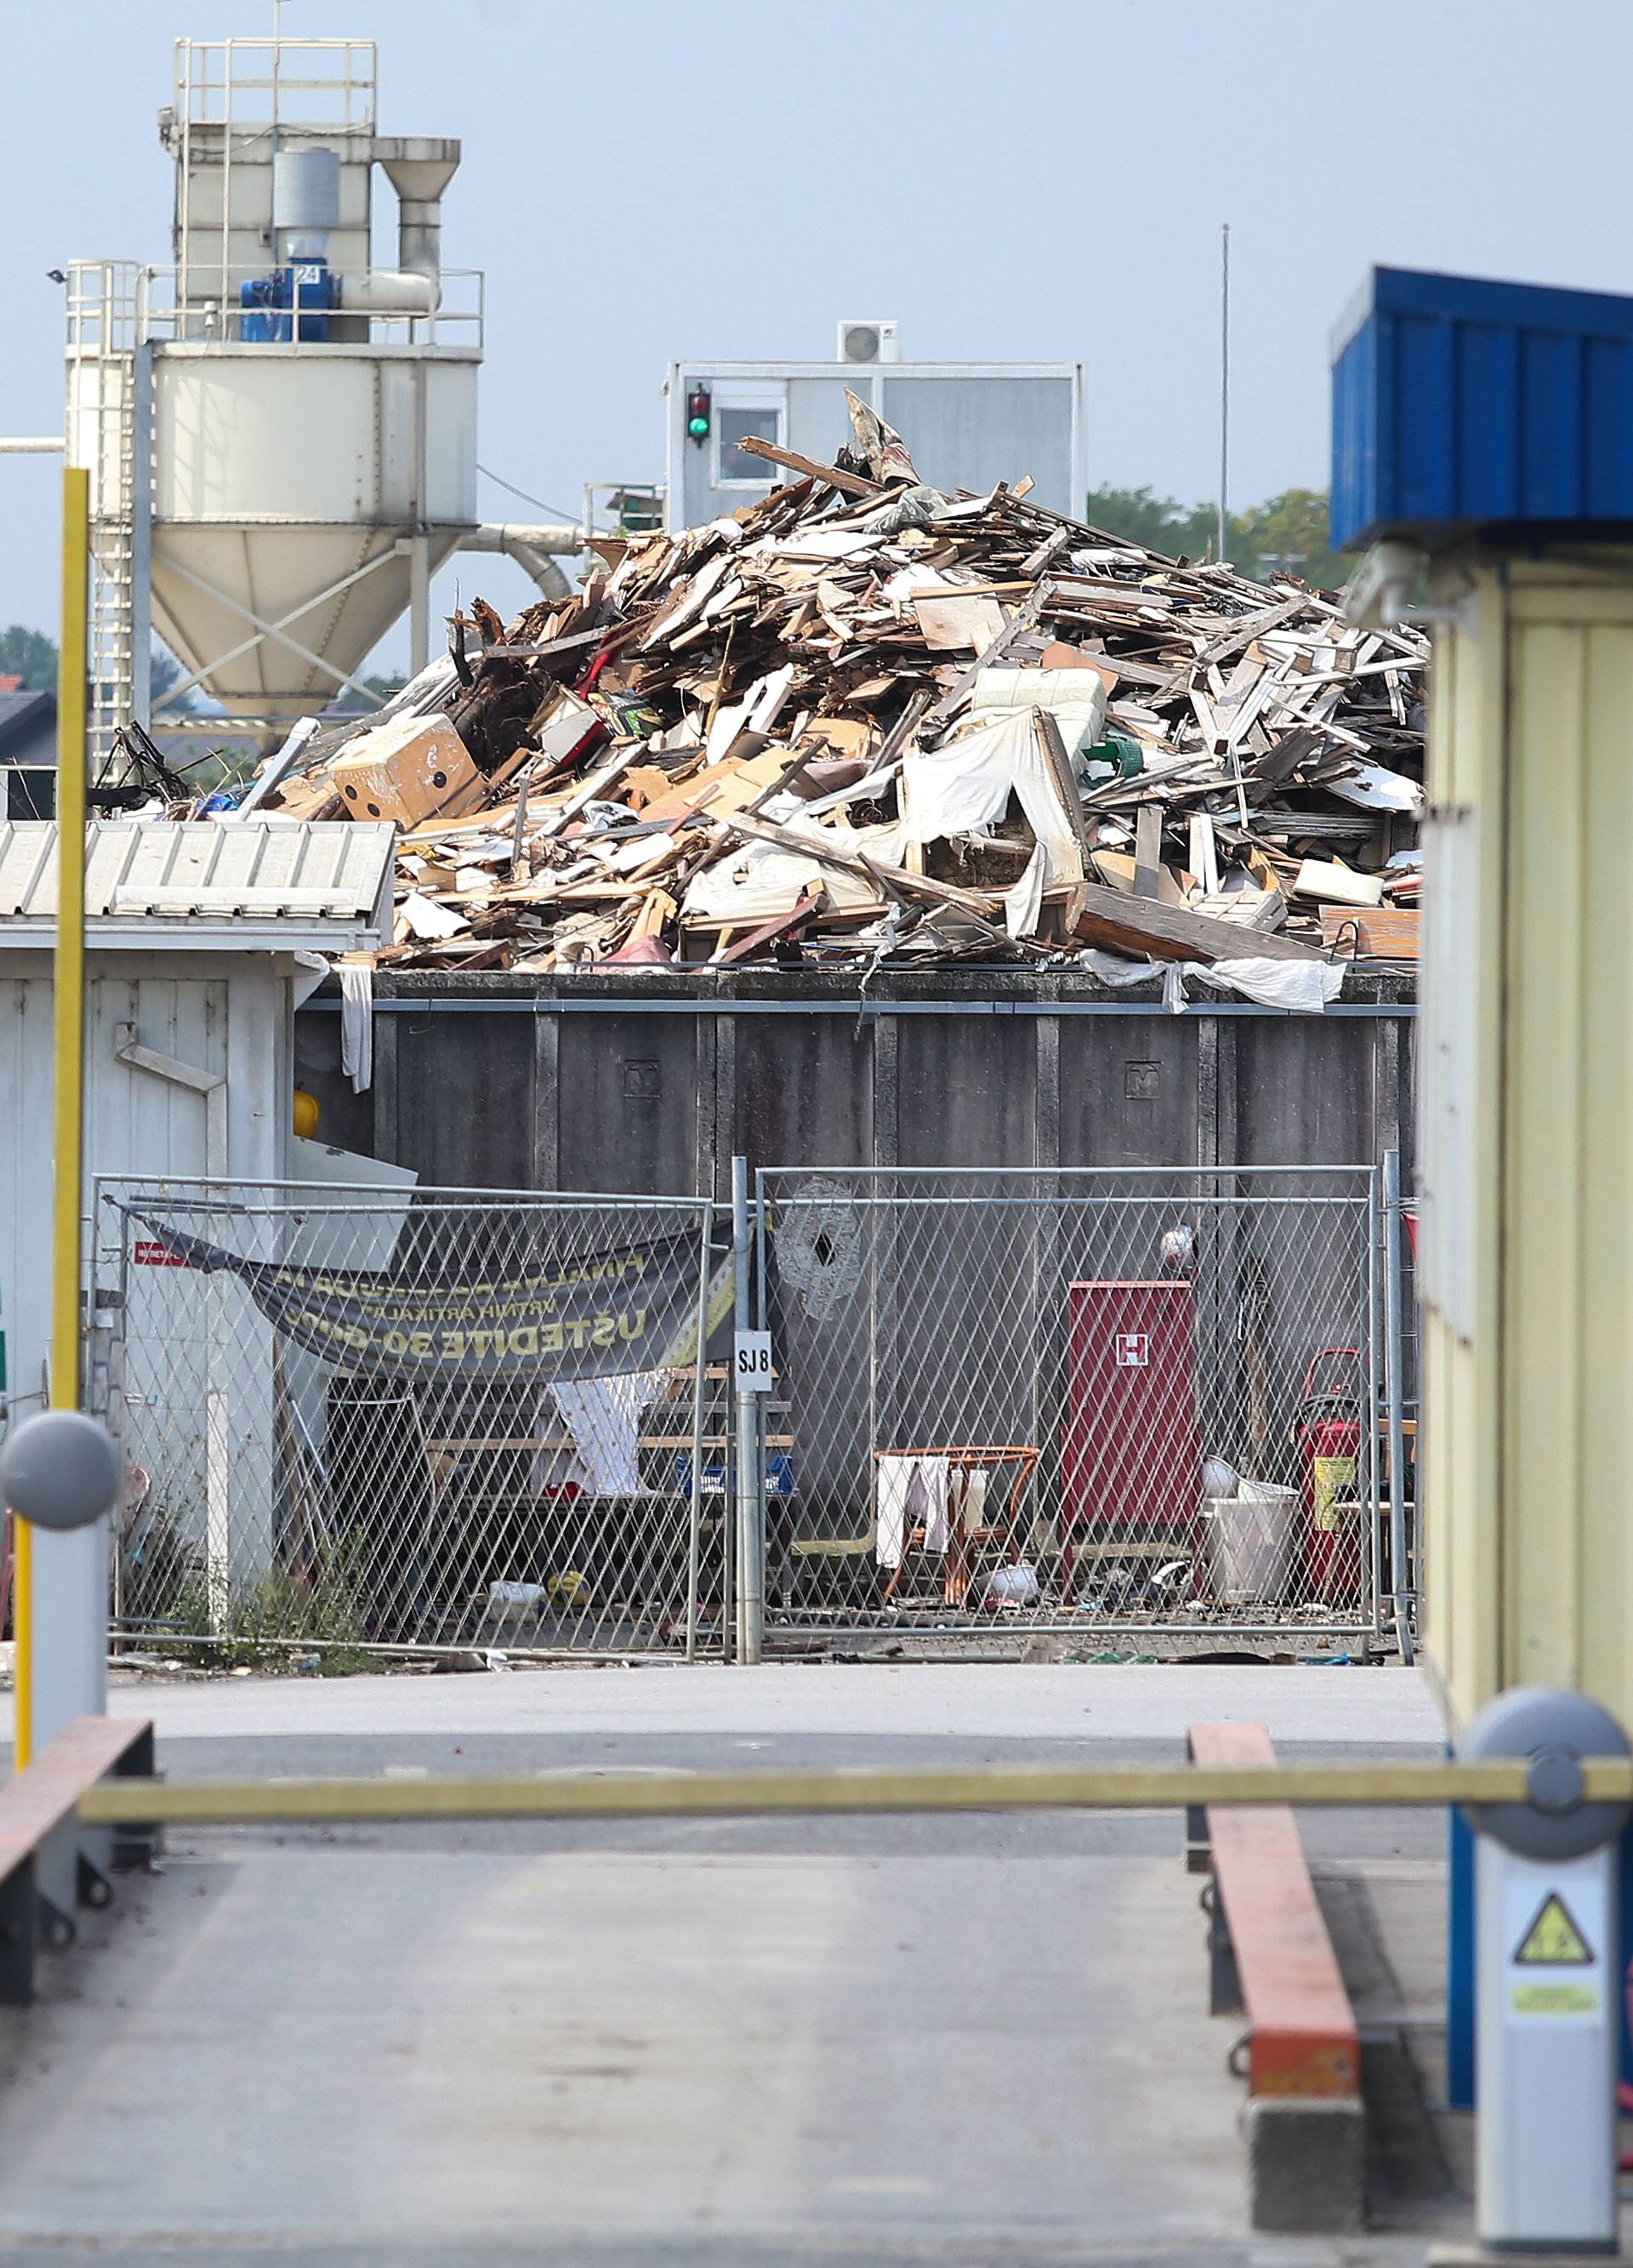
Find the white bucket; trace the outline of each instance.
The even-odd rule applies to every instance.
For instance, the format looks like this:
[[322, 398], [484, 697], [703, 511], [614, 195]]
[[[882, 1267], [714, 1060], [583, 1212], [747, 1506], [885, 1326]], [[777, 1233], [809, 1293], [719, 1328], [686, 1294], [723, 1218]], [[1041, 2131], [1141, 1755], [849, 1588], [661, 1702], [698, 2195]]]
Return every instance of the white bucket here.
[[488, 1616], [494, 1622], [521, 1621], [539, 1615], [546, 1597], [545, 1587], [539, 1584], [512, 1581], [491, 1581], [489, 1586]]
[[1203, 1498], [1201, 1506], [1203, 1567], [1209, 1592], [1221, 1603], [1235, 1605], [1279, 1600], [1290, 1590], [1296, 1565], [1299, 1533], [1300, 1496], [1296, 1489], [1243, 1480], [1237, 1496]]

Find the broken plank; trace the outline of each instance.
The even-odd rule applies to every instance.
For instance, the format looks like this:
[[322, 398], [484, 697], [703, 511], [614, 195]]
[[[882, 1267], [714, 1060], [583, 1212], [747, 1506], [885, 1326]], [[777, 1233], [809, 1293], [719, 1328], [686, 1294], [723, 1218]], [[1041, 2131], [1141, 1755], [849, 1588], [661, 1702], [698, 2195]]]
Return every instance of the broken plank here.
[[1279, 934], [1254, 931], [1245, 938], [1242, 925], [1124, 895], [1102, 885], [1086, 884], [1077, 933], [1091, 941], [1121, 952], [1175, 961], [1214, 961], [1247, 956], [1303, 961], [1326, 959], [1319, 947]]
[[835, 466], [827, 465], [792, 451], [781, 448], [757, 437], [744, 437], [735, 445], [744, 452], [790, 469], [796, 470], [820, 481], [850, 496], [864, 498], [881, 497], [889, 492], [884, 484], [844, 471]]
[[762, 946], [792, 939], [810, 924], [826, 903], [826, 892], [805, 890], [801, 895], [791, 911], [769, 920], [734, 944], [714, 956], [717, 965], [725, 966], [747, 958]]

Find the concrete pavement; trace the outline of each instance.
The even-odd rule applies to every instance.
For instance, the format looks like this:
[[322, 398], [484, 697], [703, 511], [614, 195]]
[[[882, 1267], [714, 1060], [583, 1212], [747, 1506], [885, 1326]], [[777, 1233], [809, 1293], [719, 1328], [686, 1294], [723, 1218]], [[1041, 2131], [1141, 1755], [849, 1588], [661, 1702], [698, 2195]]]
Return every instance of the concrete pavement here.
[[1122, 1665], [769, 1664], [749, 1672], [717, 1665], [657, 1663], [475, 1675], [222, 1679], [179, 1684], [115, 1683], [114, 1710], [155, 1716], [161, 1739], [247, 1734], [436, 1733], [451, 1730], [532, 1733], [681, 1731], [721, 1734], [767, 1732], [1024, 1738], [1181, 1738], [1188, 1722], [1214, 1718], [1265, 1722], [1274, 1738], [1417, 1746], [1439, 1742], [1441, 1725], [1423, 1675], [1396, 1668]]
[[[164, 1875], [131, 1885], [81, 1950], [53, 1966], [49, 2000], [0, 2029], [0, 2251], [6, 2260], [498, 2261], [783, 2264], [833, 2259], [951, 2264], [1199, 2260], [1295, 2264], [1419, 2257], [1394, 2238], [1328, 2246], [1249, 2238], [1228, 2045], [1239, 2026], [1205, 2016], [1202, 1925], [1171, 1815], [1112, 1818], [600, 1822], [218, 1832], [175, 1837]], [[784, 1665], [754, 1672], [683, 1667], [337, 1681], [247, 1680], [116, 1690], [117, 1707], [154, 1714], [169, 1771], [693, 1770], [762, 1765], [1173, 1755], [1188, 1720], [1217, 1715], [1267, 1720], [1291, 1753], [1431, 1750], [1439, 1730], [1420, 1679], [1399, 1670]], [[1384, 1867], [1423, 1867], [1418, 1820], [1336, 1815], [1320, 1823], [1334, 1851], [1361, 1844]]]

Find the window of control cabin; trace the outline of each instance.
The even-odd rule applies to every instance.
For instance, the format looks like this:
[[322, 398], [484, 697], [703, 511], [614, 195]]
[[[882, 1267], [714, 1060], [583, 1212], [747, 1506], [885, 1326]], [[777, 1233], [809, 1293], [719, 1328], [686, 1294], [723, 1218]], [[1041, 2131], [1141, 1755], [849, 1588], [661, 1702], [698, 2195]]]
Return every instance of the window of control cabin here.
[[780, 404], [732, 405], [717, 404], [715, 415], [716, 457], [715, 486], [719, 487], [739, 486], [769, 487], [779, 478], [778, 468], [740, 447], [743, 439], [757, 438], [782, 447], [783, 444], [783, 409]]

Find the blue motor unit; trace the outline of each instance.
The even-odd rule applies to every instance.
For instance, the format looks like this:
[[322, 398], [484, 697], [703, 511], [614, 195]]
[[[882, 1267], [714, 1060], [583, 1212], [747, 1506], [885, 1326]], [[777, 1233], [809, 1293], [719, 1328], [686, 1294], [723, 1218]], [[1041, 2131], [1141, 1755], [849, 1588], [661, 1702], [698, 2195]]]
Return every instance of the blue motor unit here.
[[1334, 337], [1331, 519], [1334, 546], [1354, 548], [1391, 533], [1437, 544], [1483, 527], [1633, 526], [1633, 298], [1379, 267]]
[[329, 336], [329, 313], [339, 304], [336, 280], [327, 261], [314, 259], [291, 263], [240, 285], [239, 340], [261, 343], [288, 343], [296, 338], [295, 313], [299, 313], [299, 342], [324, 342]]

